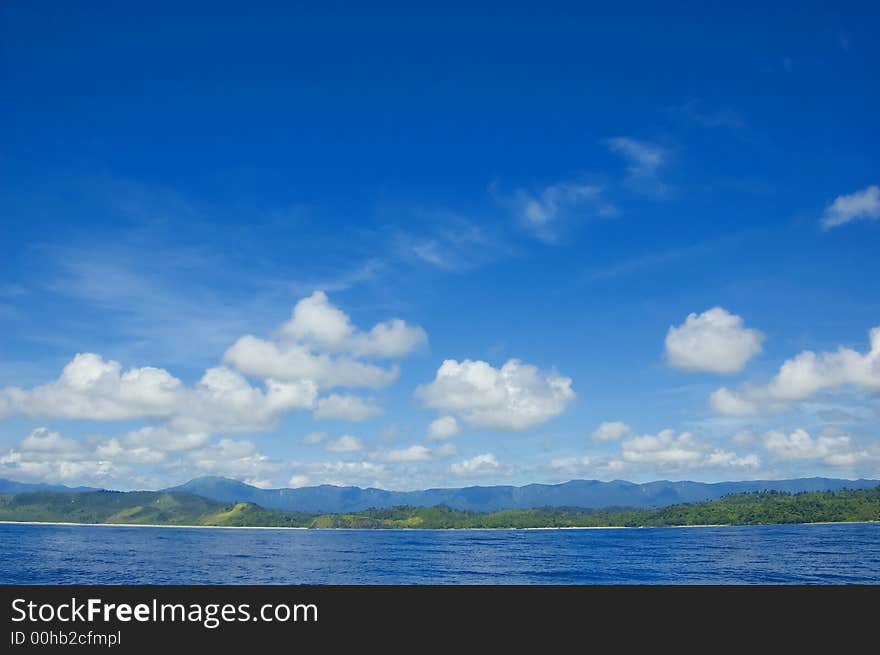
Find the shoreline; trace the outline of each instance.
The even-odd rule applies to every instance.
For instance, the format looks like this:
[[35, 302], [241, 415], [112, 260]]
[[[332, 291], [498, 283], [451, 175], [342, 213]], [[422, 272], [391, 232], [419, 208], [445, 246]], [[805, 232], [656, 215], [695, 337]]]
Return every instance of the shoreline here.
[[880, 521], [832, 521], [801, 523], [746, 524], [709, 524], [646, 526], [579, 526], [533, 527], [518, 528], [510, 527], [486, 528], [319, 528], [284, 526], [220, 526], [113, 523], [88, 523], [45, 521], [16, 521], [0, 520], [0, 525], [62, 526], [79, 527], [118, 527], [141, 528], [187, 529], [250, 530], [299, 530], [322, 531], [365, 531], [369, 532], [384, 531], [503, 531], [599, 530], [630, 530], [684, 528], [754, 527], [769, 526], [855, 525], [876, 524]]

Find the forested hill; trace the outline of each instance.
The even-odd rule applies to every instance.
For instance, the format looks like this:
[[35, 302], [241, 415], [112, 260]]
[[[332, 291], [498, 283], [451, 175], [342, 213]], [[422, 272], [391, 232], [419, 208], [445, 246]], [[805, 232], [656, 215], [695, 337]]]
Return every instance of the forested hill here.
[[444, 507], [397, 507], [342, 514], [314, 514], [266, 509], [251, 503], [224, 503], [180, 492], [101, 492], [68, 493], [44, 492], [0, 495], [0, 521], [61, 522], [96, 524], [143, 524], [185, 526], [344, 528], [529, 528], [584, 527], [636, 527], [710, 525], [740, 525], [880, 521], [880, 487], [868, 489], [800, 493], [760, 492], [734, 494], [707, 502], [678, 504], [656, 509], [615, 508], [596, 510], [569, 508], [516, 509], [493, 512], [474, 512]]

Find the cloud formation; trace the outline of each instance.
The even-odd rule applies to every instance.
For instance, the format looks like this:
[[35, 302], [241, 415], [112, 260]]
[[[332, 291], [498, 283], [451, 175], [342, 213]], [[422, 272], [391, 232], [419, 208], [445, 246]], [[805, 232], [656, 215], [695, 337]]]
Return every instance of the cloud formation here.
[[549, 185], [538, 190], [517, 189], [512, 196], [500, 199], [504, 204], [508, 205], [520, 223], [536, 237], [550, 243], [557, 241], [560, 235], [568, 225], [578, 219], [589, 217], [612, 217], [618, 214], [618, 208], [603, 195], [604, 190], [601, 185], [579, 181], [568, 181]]
[[432, 421], [429, 426], [427, 438], [430, 440], [441, 440], [450, 438], [459, 434], [460, 428], [458, 423], [454, 416], [443, 416]]
[[545, 372], [515, 359], [508, 360], [499, 370], [484, 361], [464, 360], [460, 362], [450, 359], [443, 362], [432, 382], [418, 387], [415, 394], [429, 407], [456, 414], [469, 424], [477, 427], [520, 430], [541, 424], [562, 413], [574, 398], [576, 393], [571, 389], [572, 380], [552, 372]]
[[494, 455], [490, 453], [480, 454], [468, 459], [453, 463], [450, 467], [450, 472], [454, 475], [462, 477], [478, 477], [494, 475], [501, 471], [501, 465]]
[[868, 351], [863, 354], [852, 349], [841, 346], [836, 351], [819, 353], [807, 350], [784, 362], [772, 380], [766, 386], [745, 386], [738, 390], [722, 387], [711, 394], [709, 403], [717, 412], [730, 415], [740, 415], [753, 414], [761, 411], [785, 408], [790, 402], [804, 400], [822, 391], [849, 386], [874, 392], [880, 388], [880, 326], [870, 329], [869, 337], [870, 345]]
[[29, 389], [10, 387], [0, 389], [0, 418], [17, 414], [38, 418], [57, 418], [102, 421], [136, 419], [169, 418], [191, 426], [198, 425], [218, 431], [241, 431], [269, 427], [277, 416], [287, 411], [310, 408], [314, 405], [317, 389], [310, 380], [288, 382], [266, 379], [264, 388], [253, 387], [241, 374], [224, 367], [209, 368], [192, 388], [188, 388], [179, 380], [163, 369], [151, 367], [135, 368], [123, 372], [121, 364], [92, 353], [79, 353], [66, 365], [57, 380]]
[[847, 195], [840, 195], [826, 208], [821, 221], [822, 226], [828, 229], [858, 220], [868, 219], [873, 220], [880, 219], [880, 188], [876, 185], [871, 185], [863, 189]]
[[690, 432], [677, 433], [670, 429], [665, 429], [654, 435], [643, 435], [623, 442], [621, 450], [621, 459], [626, 463], [649, 464], [672, 468], [691, 468], [714, 467], [737, 468], [757, 468], [761, 462], [756, 455], [752, 454], [744, 456], [712, 446], [702, 441]]
[[400, 319], [392, 319], [378, 323], [365, 332], [356, 328], [347, 314], [330, 303], [325, 293], [318, 291], [296, 303], [289, 321], [281, 325], [271, 339], [264, 339], [249, 335], [239, 338], [225, 353], [224, 360], [245, 374], [282, 380], [311, 380], [322, 390], [340, 386], [378, 388], [388, 384], [398, 377], [399, 370], [396, 365], [388, 368], [361, 359], [366, 358], [388, 359], [400, 357], [427, 343], [427, 335], [422, 328], [408, 325]]
[[632, 431], [630, 427], [626, 423], [619, 421], [604, 422], [599, 425], [597, 429], [592, 432], [591, 438], [596, 441], [614, 441], [630, 435]]
[[733, 373], [741, 370], [752, 357], [761, 351], [764, 335], [757, 330], [745, 327], [742, 317], [731, 313], [721, 307], [715, 307], [700, 314], [690, 313], [681, 326], [670, 326], [665, 339], [666, 357], [671, 366], [688, 370], [721, 373]]
[[880, 461], [880, 451], [857, 447], [850, 435], [822, 434], [814, 438], [809, 432], [799, 427], [793, 431], [775, 430], [768, 431], [763, 438], [764, 447], [776, 460], [787, 461], [810, 460], [820, 462], [828, 466], [850, 468], [869, 461]]
[[291, 319], [280, 326], [278, 332], [282, 336], [325, 352], [346, 353], [356, 357], [374, 356], [386, 358], [404, 356], [427, 342], [427, 335], [421, 327], [408, 325], [401, 319], [392, 319], [378, 323], [367, 332], [363, 332], [356, 328], [347, 314], [330, 303], [325, 293], [316, 290], [312, 295], [299, 301], [293, 309]]

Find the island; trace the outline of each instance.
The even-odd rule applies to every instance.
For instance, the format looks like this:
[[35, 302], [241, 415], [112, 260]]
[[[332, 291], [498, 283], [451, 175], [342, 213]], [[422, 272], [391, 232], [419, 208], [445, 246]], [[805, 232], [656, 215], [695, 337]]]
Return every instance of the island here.
[[452, 509], [445, 506], [423, 507], [400, 506], [349, 513], [324, 514], [268, 509], [249, 502], [223, 502], [184, 492], [148, 491], [30, 492], [0, 495], [0, 521], [7, 522], [214, 527], [255, 527], [333, 529], [498, 529], [573, 528], [788, 524], [880, 521], [880, 488], [792, 493], [765, 491], [731, 494], [718, 499], [696, 503], [684, 503], [649, 509], [618, 507], [595, 509], [548, 507], [481, 512]]

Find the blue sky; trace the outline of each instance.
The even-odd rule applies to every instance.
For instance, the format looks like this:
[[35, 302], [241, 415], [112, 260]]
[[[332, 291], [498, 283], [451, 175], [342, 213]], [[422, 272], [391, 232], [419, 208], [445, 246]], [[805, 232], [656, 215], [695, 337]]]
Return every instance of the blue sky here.
[[818, 2], [736, 12], [685, 4], [663, 10], [635, 3], [614, 12], [581, 3], [418, 8], [217, 3], [209, 16], [194, 3], [155, 3], [147, 13], [119, 3], [6, 2], [0, 10], [0, 134], [0, 477], [124, 488], [164, 486], [211, 473], [269, 486], [334, 483], [400, 488], [564, 481], [571, 478], [715, 480], [804, 476], [880, 477], [880, 331], [877, 256], [880, 245], [877, 9], [855, 3], [831, 10]]

